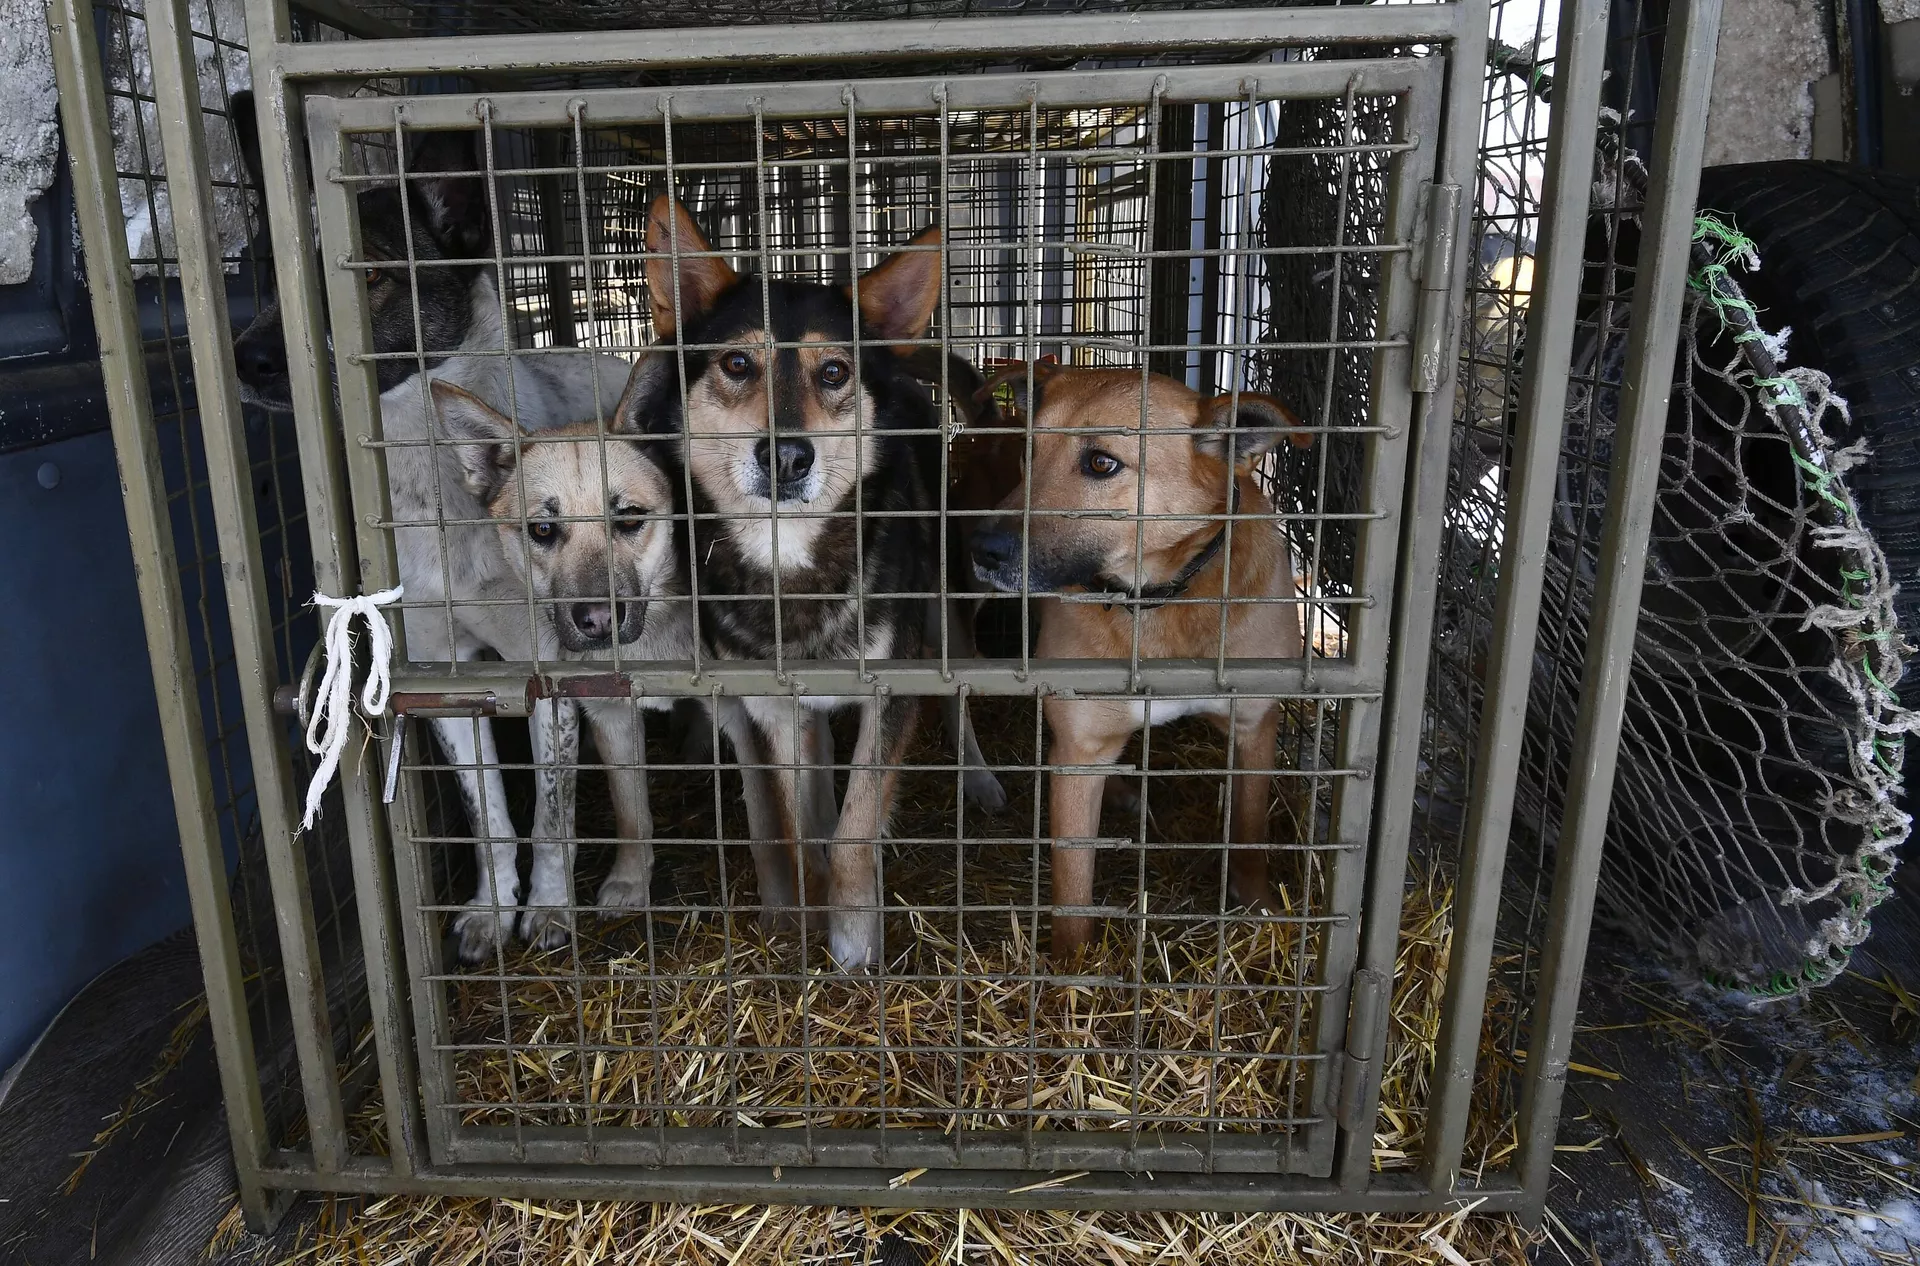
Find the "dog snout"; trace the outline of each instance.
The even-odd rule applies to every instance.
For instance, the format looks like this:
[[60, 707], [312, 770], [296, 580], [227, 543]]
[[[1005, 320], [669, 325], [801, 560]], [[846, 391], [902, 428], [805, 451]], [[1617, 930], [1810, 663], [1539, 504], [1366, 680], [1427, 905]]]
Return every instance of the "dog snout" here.
[[604, 641], [610, 637], [615, 621], [614, 604], [606, 603], [577, 602], [571, 605], [569, 613], [574, 628], [585, 638], [594, 642]]
[[647, 602], [636, 597], [621, 597], [615, 601], [562, 601], [553, 607], [553, 620], [561, 633], [561, 644], [569, 651], [592, 651], [616, 642], [625, 645], [637, 639], [647, 619]]
[[811, 441], [802, 439], [780, 439], [774, 442], [762, 438], [756, 445], [755, 454], [760, 467], [782, 488], [804, 481], [812, 470], [815, 459], [815, 450]]
[[1019, 584], [1019, 569], [1021, 557], [1021, 539], [1017, 532], [987, 523], [974, 533], [971, 547], [974, 570], [979, 578], [996, 586], [1017, 588]]
[[241, 379], [251, 385], [260, 386], [276, 382], [287, 374], [287, 360], [284, 343], [271, 332], [249, 331], [236, 341], [235, 350], [236, 369]]
[[579, 651], [603, 647], [616, 640], [623, 645], [638, 638], [644, 625], [646, 602], [637, 600], [622, 599], [612, 603], [604, 601], [577, 601], [561, 605], [557, 613], [562, 643], [570, 650]]

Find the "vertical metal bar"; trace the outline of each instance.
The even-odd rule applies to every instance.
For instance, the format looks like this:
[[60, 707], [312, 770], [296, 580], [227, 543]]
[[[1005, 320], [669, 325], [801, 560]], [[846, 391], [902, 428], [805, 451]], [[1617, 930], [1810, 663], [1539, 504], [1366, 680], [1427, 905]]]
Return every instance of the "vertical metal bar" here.
[[[245, 8], [270, 235], [275, 244], [275, 276], [317, 589], [336, 596], [358, 591], [359, 564], [351, 544], [329, 370], [321, 318], [308, 180], [297, 149], [299, 94], [275, 68], [278, 49], [291, 43], [291, 24], [285, 0], [246, 0]], [[407, 1052], [408, 1021], [397, 983], [400, 967], [392, 877], [379, 842], [386, 838], [386, 824], [363, 761], [343, 761], [338, 776], [353, 872], [390, 1159], [395, 1173], [406, 1177], [416, 1172], [419, 1132], [415, 1079]]]
[[1549, 524], [1556, 486], [1589, 200], [1596, 117], [1606, 33], [1606, 0], [1577, 0], [1563, 9], [1555, 108], [1559, 122], [1550, 139], [1544, 175], [1544, 214], [1527, 332], [1528, 368], [1520, 402], [1496, 609], [1455, 914], [1456, 933], [1450, 960], [1425, 1147], [1424, 1176], [1432, 1191], [1448, 1192], [1456, 1185], [1467, 1127], [1532, 668]]
[[198, 410], [222, 562], [222, 573], [261, 831], [271, 884], [294, 1038], [316, 1168], [327, 1172], [341, 1169], [348, 1148], [305, 849], [293, 828], [286, 724], [271, 707], [277, 674], [249, 464], [234, 365], [232, 334], [188, 14], [180, 0], [158, 0], [145, 8], [157, 116], [165, 154]]
[[[1449, 370], [1457, 363], [1464, 324], [1461, 315], [1471, 251], [1471, 219], [1475, 196], [1459, 199], [1452, 260], [1424, 258], [1422, 284], [1431, 290], [1434, 269], [1451, 269], [1447, 311], [1452, 315], [1450, 335], [1441, 340], [1443, 372], [1425, 401], [1411, 439], [1409, 487], [1392, 640], [1396, 649], [1384, 702], [1384, 745], [1359, 968], [1391, 981], [1397, 959], [1402, 902], [1437, 595], [1434, 583], [1442, 543], [1457, 375]], [[1453, 50], [1444, 138], [1436, 184], [1475, 191], [1490, 13], [1487, 0], [1470, 0], [1460, 39]], [[1570, 118], [1593, 118], [1603, 71], [1606, 0], [1573, 0], [1562, 9], [1556, 58], [1557, 92]], [[1338, 1172], [1343, 1187], [1361, 1190], [1372, 1168], [1373, 1127], [1377, 1119], [1388, 1014], [1382, 1007], [1376, 1022], [1350, 1034], [1350, 1047], [1361, 1059], [1355, 1074], [1366, 1077], [1341, 1145]], [[1551, 143], [1559, 147], [1568, 134], [1585, 136], [1590, 166], [1593, 138], [1584, 128], [1556, 132]], [[1550, 176], [1548, 193], [1562, 186]], [[1550, 154], [1548, 170], [1561, 160]], [[1571, 304], [1570, 288], [1560, 301]]]
[[93, 299], [99, 350], [179, 834], [243, 1212], [250, 1227], [264, 1232], [286, 1207], [284, 1201], [269, 1197], [258, 1176], [270, 1144], [211, 782], [188, 632], [154, 423], [121, 208], [115, 151], [105, 108], [107, 85], [101, 66], [91, 4], [84, 0], [49, 0], [48, 25], [89, 289]]
[[1722, 0], [1684, 0], [1673, 11], [1656, 123], [1653, 164], [1636, 268], [1618, 438], [1601, 543], [1593, 611], [1554, 882], [1539, 978], [1540, 984], [1520, 1105], [1518, 1169], [1530, 1209], [1543, 1209], [1605, 833], [1644, 578], [1644, 565], [1673, 380], [1674, 351], [1681, 318]]
[[[393, 852], [399, 899], [408, 916], [401, 925], [406, 967], [414, 984], [411, 994], [419, 1075], [419, 1095], [425, 1111], [424, 1130], [429, 1157], [442, 1162], [455, 1158], [451, 1110], [446, 1106], [454, 1102], [455, 1086], [446, 986], [438, 982], [445, 972], [441, 942], [434, 925], [438, 918], [425, 909], [433, 901], [431, 857], [420, 839], [437, 834], [427, 814], [426, 776], [417, 764], [406, 771], [401, 821], [404, 829], [394, 832]], [[428, 727], [415, 725], [416, 733]]]
[[[1369, 856], [1358, 971], [1391, 982], [1397, 957], [1405, 873], [1437, 592], [1433, 581], [1443, 532], [1456, 375], [1445, 372], [1432, 392], [1419, 396], [1408, 451], [1408, 487], [1394, 598], [1391, 640], [1395, 648], [1382, 705], [1383, 742], [1377, 780], [1374, 834]], [[1387, 1035], [1387, 1008], [1379, 1008], [1376, 1023], [1355, 1004], [1348, 1032], [1349, 1077], [1364, 1077], [1364, 1086], [1342, 1085], [1343, 1100], [1353, 1104], [1337, 1147], [1336, 1174], [1343, 1189], [1364, 1191], [1372, 1166], [1373, 1128], [1378, 1113], [1381, 1062]], [[1480, 36], [1455, 45], [1449, 77], [1448, 111], [1435, 185], [1471, 188], [1477, 156], [1487, 0], [1467, 0], [1480, 14], [1463, 28]], [[1449, 311], [1458, 313], [1464, 289], [1472, 202], [1463, 197], [1458, 204], [1452, 259], [1438, 259], [1430, 242], [1422, 261], [1421, 287], [1431, 290], [1436, 269], [1449, 273]], [[1442, 339], [1442, 360], [1450, 366], [1458, 355], [1458, 319], [1449, 325], [1455, 337]]]
[[[535, 134], [534, 145], [537, 165], [549, 171], [537, 178], [536, 187], [544, 240], [543, 253], [555, 257], [567, 254], [564, 186], [560, 172], [553, 170], [563, 166], [564, 158], [561, 136], [550, 129], [543, 129]], [[554, 346], [578, 346], [570, 264], [557, 258], [545, 265], [550, 337]], [[582, 229], [585, 233], [586, 205], [581, 203]]]
[[[1370, 424], [1390, 431], [1367, 437], [1361, 507], [1371, 516], [1357, 522], [1353, 594], [1375, 600], [1352, 608], [1346, 647], [1350, 663], [1369, 677], [1383, 676], [1388, 669], [1392, 618], [1378, 594], [1393, 587], [1397, 574], [1404, 486], [1414, 402], [1410, 346], [1378, 349], [1372, 359]], [[1367, 869], [1366, 856], [1375, 796], [1373, 786], [1348, 776], [1334, 782], [1326, 909], [1342, 921], [1327, 925], [1315, 981], [1327, 989], [1314, 1013], [1309, 1048], [1322, 1057], [1311, 1064], [1308, 1105], [1311, 1115], [1331, 1117], [1337, 1102], [1332, 1092], [1346, 1042], [1348, 993], [1356, 959]], [[1397, 153], [1386, 174], [1389, 193], [1383, 241], [1408, 242], [1422, 229], [1417, 212], [1420, 180], [1431, 170], [1432, 146]], [[1343, 769], [1373, 767], [1381, 740], [1381, 708], [1377, 700], [1353, 699], [1341, 705], [1335, 761]], [[1384, 257], [1378, 329], [1397, 334], [1412, 330], [1419, 290], [1405, 252]], [[1395, 137], [1434, 137], [1440, 122], [1440, 83], [1437, 68], [1433, 78], [1399, 104]], [[1315, 1173], [1330, 1173], [1338, 1131], [1331, 1119], [1309, 1128], [1307, 1165]], [[1357, 84], [1346, 94], [1347, 140], [1351, 144]]]
[[[1226, 201], [1225, 186], [1227, 160], [1216, 152], [1227, 147], [1228, 103], [1223, 101], [1206, 104], [1206, 148], [1214, 153], [1200, 162], [1204, 163], [1203, 215], [1200, 247], [1207, 252], [1219, 251], [1223, 244], [1223, 212]], [[1201, 274], [1197, 335], [1200, 344], [1229, 343], [1236, 339], [1224, 337], [1220, 308], [1221, 281], [1228, 262], [1221, 255], [1208, 253], [1199, 262]], [[1207, 398], [1217, 394], [1222, 352], [1206, 348], [1198, 352], [1196, 389]], [[1251, 240], [1244, 223], [1234, 245], [1244, 251]], [[1236, 386], [1242, 379], [1238, 372], [1233, 376]], [[1236, 257], [1236, 268], [1245, 257]], [[1241, 215], [1243, 221], [1250, 218], [1250, 213]], [[1234, 348], [1236, 358], [1243, 353]]]

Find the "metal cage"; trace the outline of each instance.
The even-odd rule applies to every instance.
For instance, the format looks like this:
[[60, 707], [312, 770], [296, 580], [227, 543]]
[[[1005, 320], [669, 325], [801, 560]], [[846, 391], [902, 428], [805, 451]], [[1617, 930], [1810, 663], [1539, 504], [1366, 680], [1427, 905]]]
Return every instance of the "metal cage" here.
[[[1606, 34], [1602, 3], [1564, 0], [1553, 67], [1553, 124], [1482, 133], [1512, 88], [1488, 41], [1507, 3], [1260, 8], [958, 3], [918, 17], [848, 0], [739, 19], [721, 7], [244, 5], [292, 419], [241, 406], [231, 312], [260, 236], [230, 161], [229, 92], [198, 73], [207, 48], [240, 47], [217, 5], [102, 9], [61, 0], [50, 6], [62, 107], [243, 1200], [257, 1226], [294, 1190], [391, 1191], [932, 1206], [1539, 1209], [1544, 1198], [1607, 800], [1678, 312], [1718, 6], [1677, 6], [1670, 30], [1588, 655], [1547, 917], [1527, 924], [1528, 993], [1508, 1015], [1488, 1003], [1543, 576], [1573, 344]], [[712, 258], [764, 278], [849, 286], [933, 226], [939, 299], [925, 328], [884, 341], [935, 353], [921, 431], [939, 554], [932, 591], [849, 593], [854, 620], [888, 598], [933, 609], [922, 656], [728, 658], [696, 636], [683, 660], [564, 654], [542, 639], [552, 594], [463, 591], [449, 568], [450, 532], [524, 542], [542, 512], [448, 515], [443, 488], [394, 491], [416, 449], [441, 479], [462, 448], [417, 380], [481, 364], [592, 381], [579, 417], [534, 417], [515, 387], [487, 403], [526, 428], [499, 442], [520, 462], [548, 423], [574, 422], [601, 509], [567, 520], [614, 540], [608, 446], [668, 445], [679, 587], [648, 601], [708, 619], [695, 541], [744, 521], [698, 507], [693, 427], [647, 442], [621, 433], [603, 369], [723, 350], [657, 341], [645, 225], [661, 196], [689, 212], [712, 249], [668, 238], [666, 267]], [[872, 972], [843, 969], [812, 917], [773, 937], [753, 917], [774, 902], [743, 864], [753, 778], [892, 784], [892, 830], [873, 851], [883, 949]], [[1035, 476], [1001, 507], [949, 505], [956, 441], [1005, 432], [1036, 472], [1043, 427], [989, 402], [975, 415], [964, 368], [1014, 363], [1029, 395], [1043, 364], [1111, 369], [1125, 406], [1102, 431], [1142, 471], [1130, 510], [1035, 505]], [[1142, 569], [1150, 532], [1227, 544], [1216, 597], [1118, 592], [984, 595], [980, 621], [958, 628], [949, 531], [997, 513], [1129, 532]], [[392, 701], [343, 761], [315, 830], [297, 830], [310, 756], [289, 713], [308, 707], [319, 625], [296, 607], [311, 588], [339, 597], [399, 588]], [[1248, 462], [1255, 497], [1203, 512], [1149, 508], [1149, 373], [1234, 409], [1255, 392], [1284, 398], [1308, 442]], [[1475, 491], [1448, 485], [1458, 437], [1491, 428], [1505, 445], [1497, 620], [1483, 662], [1452, 663], [1437, 592]], [[123, 220], [115, 101], [165, 149], [133, 177], [171, 226], [151, 263], [185, 318], [162, 326], [187, 473], [167, 465]], [[1456, 853], [1426, 848], [1433, 683], [1464, 672], [1480, 704]], [[526, 845], [564, 855], [572, 890], [540, 910], [547, 950], [510, 940], [457, 963], [447, 926], [477, 911], [506, 926], [524, 905], [487, 866]], [[1098, 859], [1093, 906], [1064, 908], [1049, 895], [1049, 782], [1097, 773], [1125, 790], [1079, 847]], [[813, 698], [965, 705], [980, 754], [929, 719], [896, 757], [868, 755], [846, 720], [799, 724]], [[644, 779], [657, 869], [643, 898], [614, 908], [588, 896], [624, 837], [611, 801]], [[1410, 857], [1446, 867], [1456, 896], [1444, 958], [1416, 967], [1402, 951]], [[1096, 767], [1060, 760], [1049, 707], [1118, 703], [1145, 727]], [[423, 255], [411, 220], [463, 172], [485, 222], [470, 259]], [[1127, 654], [1041, 656], [1032, 637], [1073, 603], [1106, 608]], [[488, 278], [486, 320], [437, 346], [423, 307], [449, 276]], [[542, 756], [579, 707], [633, 727], [629, 759]], [[491, 608], [525, 621], [528, 653], [452, 654], [458, 622]], [[753, 753], [722, 722], [751, 705], [794, 724], [784, 761]], [[1230, 596], [1235, 541], [1291, 559], [1275, 593]], [[1229, 844], [1260, 851], [1274, 885], [1257, 911], [1229, 897]], [[1229, 654], [1233, 610], [1292, 636], [1296, 656]], [[1519, 294], [1526, 309], [1525, 378], [1485, 348]], [[1430, 1056], [1393, 1021], [1414, 986], [1440, 999]], [[1215, 622], [1176, 656], [1142, 652], [1143, 621]], [[1535, 274], [1488, 280], [1484, 241], [1530, 239]], [[1275, 717], [1250, 754], [1188, 714]], [[404, 250], [369, 247], [370, 194], [402, 208]], [[1086, 958], [1047, 954], [1050, 921], [1098, 919]], [[217, 561], [169, 505], [182, 486], [217, 526]], [[217, 644], [233, 658], [210, 716], [192, 678]], [[470, 167], [413, 167], [434, 137], [469, 137]], [[856, 490], [842, 515], [860, 558], [882, 519]], [[1383, 1070], [1411, 1058], [1419, 1102], [1381, 1106]], [[800, 541], [814, 510], [767, 505], [769, 541]], [[113, 38], [148, 49], [152, 79], [109, 71]], [[969, 776], [999, 779], [1004, 807], [968, 804]], [[1507, 202], [1486, 193], [1505, 163], [1523, 174]], [[773, 588], [774, 612], [826, 596]], [[397, 345], [389, 304], [415, 313]], [[845, 432], [861, 463], [868, 421]]]

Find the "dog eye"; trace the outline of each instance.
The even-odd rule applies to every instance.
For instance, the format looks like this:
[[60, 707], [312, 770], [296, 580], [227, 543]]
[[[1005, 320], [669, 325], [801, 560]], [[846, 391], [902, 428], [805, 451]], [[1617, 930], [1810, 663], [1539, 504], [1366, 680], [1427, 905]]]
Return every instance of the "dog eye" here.
[[384, 280], [386, 275], [385, 270], [377, 268], [367, 268], [364, 275], [366, 283], [369, 287], [377, 285]]
[[819, 378], [822, 384], [831, 388], [836, 388], [845, 384], [850, 378], [850, 367], [846, 362], [837, 360], [825, 362], [819, 369]]
[[1124, 465], [1119, 459], [1103, 450], [1090, 449], [1083, 456], [1081, 464], [1083, 473], [1092, 478], [1101, 479], [1112, 477], [1124, 469]]
[[554, 543], [558, 534], [558, 529], [556, 524], [550, 521], [541, 520], [530, 523], [527, 528], [529, 536], [536, 542], [545, 545]]
[[737, 379], [747, 377], [752, 371], [753, 366], [750, 357], [743, 352], [736, 351], [727, 354], [722, 358], [721, 369], [729, 376]]
[[616, 511], [613, 517], [613, 525], [616, 531], [624, 535], [630, 535], [639, 531], [645, 526], [648, 511], [643, 508], [629, 508]]

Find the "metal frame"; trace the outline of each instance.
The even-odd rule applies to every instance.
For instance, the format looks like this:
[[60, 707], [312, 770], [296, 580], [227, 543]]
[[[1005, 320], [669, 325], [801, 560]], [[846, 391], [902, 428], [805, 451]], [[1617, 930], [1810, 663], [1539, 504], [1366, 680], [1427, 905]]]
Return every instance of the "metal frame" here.
[[[366, 584], [384, 589], [398, 582], [363, 297], [348, 261], [361, 258], [346, 136], [461, 125], [574, 127], [749, 120], [870, 115], [944, 118], [949, 110], [1073, 108], [1236, 99], [1336, 98], [1364, 82], [1367, 94], [1399, 99], [1404, 136], [1423, 139], [1438, 131], [1441, 62], [1432, 58], [1076, 72], [1057, 74], [775, 84], [541, 94], [450, 95], [402, 99], [310, 97], [306, 106], [322, 252], [327, 271], [342, 412], [351, 425], [347, 461]], [[993, 1141], [963, 1131], [947, 1139], [888, 1129], [869, 1139], [854, 1131], [731, 1129], [586, 1130], [476, 1129], [433, 1120], [457, 1109], [448, 1022], [442, 1003], [418, 997], [447, 981], [434, 940], [409, 926], [409, 958], [432, 1151], [441, 1161], [515, 1163], [575, 1160], [652, 1165], [712, 1163], [857, 1166], [891, 1162], [914, 1167], [1100, 1169], [1124, 1172], [1321, 1170], [1331, 1165], [1335, 1126], [1329, 1078], [1312, 1062], [1305, 1145], [1203, 1135], [1198, 1142], [1156, 1130], [1132, 1130], [1123, 1144], [1068, 1133]], [[1258, 666], [1235, 660], [1232, 674], [1261, 696], [1293, 682], [1300, 698], [1319, 701], [1330, 684], [1343, 688], [1344, 714], [1335, 766], [1328, 916], [1336, 920], [1316, 969], [1319, 1003], [1311, 1008], [1309, 1053], [1320, 1061], [1336, 1058], [1342, 1043], [1371, 797], [1346, 790], [1370, 769], [1377, 735], [1374, 704], [1384, 683], [1388, 603], [1364, 606], [1349, 623], [1349, 655], [1329, 665], [1311, 660]], [[838, 691], [824, 680], [826, 664], [693, 663], [690, 668], [637, 665], [629, 681], [599, 679], [616, 694], [653, 687], [672, 695], [896, 692], [903, 695], [1102, 693], [1172, 697], [1188, 681], [1202, 698], [1218, 694], [1227, 665], [1211, 665], [1204, 684], [1136, 656], [1090, 669], [1073, 685], [1053, 679], [1058, 662], [968, 661], [851, 664]], [[1396, 336], [1416, 321], [1416, 291], [1403, 249], [1390, 255], [1373, 370], [1372, 459], [1354, 590], [1371, 595], [1392, 577], [1415, 340]], [[1416, 195], [1430, 175], [1421, 149], [1395, 149], [1384, 238], [1388, 250], [1414, 237]], [[427, 911], [430, 867], [403, 830], [393, 843], [407, 909]], [[422, 683], [444, 713], [467, 677], [454, 663]], [[537, 681], [553, 664], [487, 665], [488, 675]]]
[[[1344, 1071], [1317, 1149], [1331, 1177], [1178, 1172], [1178, 1157], [1134, 1153], [1151, 1176], [1108, 1173], [1031, 1191], [1039, 1168], [1080, 1168], [1090, 1157], [1007, 1155], [1009, 1170], [954, 1170], [942, 1144], [877, 1151], [853, 1140], [833, 1159], [845, 1168], [779, 1171], [782, 1153], [668, 1156], [639, 1147], [603, 1166], [540, 1167], [538, 1151], [430, 1146], [414, 1055], [437, 1021], [410, 985], [420, 949], [408, 940], [402, 902], [419, 909], [418, 875], [384, 845], [403, 832], [389, 825], [366, 762], [342, 767], [388, 1156], [351, 1156], [298, 842], [291, 834], [284, 749], [257, 743], [256, 764], [311, 1141], [306, 1151], [274, 1150], [262, 1118], [259, 1076], [226, 896], [153, 435], [90, 9], [76, 0], [48, 8], [102, 355], [237, 1166], [249, 1222], [264, 1226], [279, 1208], [271, 1192], [313, 1190], [1088, 1208], [1123, 1203], [1213, 1209], [1542, 1208], [1621, 707], [1703, 128], [1717, 0], [1675, 7], [1638, 290], [1621, 485], [1602, 549], [1604, 619], [1583, 688], [1569, 844], [1559, 857], [1516, 1171], [1465, 1182], [1459, 1172], [1534, 627], [1577, 277], [1592, 135], [1584, 127], [1557, 126], [1550, 149], [1550, 233], [1533, 306], [1529, 380], [1507, 539], [1516, 562], [1502, 571], [1501, 640], [1490, 675], [1431, 1123], [1420, 1175], [1370, 1173], [1439, 541], [1474, 151], [1472, 125], [1485, 60], [1485, 0], [1456, 3], [848, 24], [727, 30], [296, 43], [281, 0], [247, 0], [269, 217], [279, 243], [313, 241], [317, 226], [333, 253], [281, 250], [278, 262], [317, 584], [332, 594], [374, 588], [393, 572], [389, 535], [356, 508], [381, 504], [378, 452], [349, 435], [336, 415], [320, 307], [323, 281], [330, 288], [337, 340], [357, 297], [331, 266], [354, 238], [344, 185], [310, 179], [298, 155], [304, 139], [323, 177], [337, 168], [340, 131], [370, 121], [390, 125], [392, 108], [330, 93], [332, 84], [381, 76], [656, 70], [752, 64], [786, 68], [856, 56], [863, 59], [1005, 56], [1071, 46], [1088, 54], [1178, 49], [1249, 53], [1287, 44], [1441, 44], [1447, 51], [1452, 123], [1421, 205], [1402, 180], [1395, 236], [1425, 237], [1418, 260], [1396, 256], [1398, 303], [1384, 325], [1408, 337], [1377, 352], [1376, 381], [1408, 382], [1407, 427], [1369, 476], [1376, 491], [1404, 506], [1395, 532], [1375, 531], [1369, 551], [1375, 575], [1397, 575], [1389, 609], [1362, 616], [1349, 659], [1338, 662], [625, 666], [622, 678], [554, 665], [490, 665], [483, 673], [415, 671], [398, 685], [422, 709], [523, 714], [535, 693], [864, 692], [879, 672], [897, 690], [1295, 692], [1359, 704], [1341, 765], [1359, 768], [1381, 753], [1370, 801], [1346, 812], [1361, 831], [1336, 876], [1336, 906], [1365, 912], [1326, 967], [1331, 993], [1316, 1051]], [[207, 175], [184, 0], [154, 0], [147, 8], [182, 270], [200, 381], [231, 383], [228, 327], [218, 249], [208, 239]], [[230, 607], [241, 657], [248, 731], [272, 736], [275, 670], [259, 635], [258, 543], [236, 485], [239, 410], [231, 388], [201, 392]], [[660, 90], [496, 93], [484, 99], [491, 123], [659, 117]], [[1604, 0], [1569, 0], [1563, 7], [1556, 108], [1581, 121], [1597, 99], [1605, 33]], [[1114, 93], [1123, 76], [958, 78], [947, 86], [954, 102], [1044, 80], [1093, 97]], [[676, 118], [736, 114], [759, 88], [674, 89]], [[412, 127], [472, 126], [475, 95], [409, 100]], [[1287, 81], [1326, 88], [1362, 62], [1295, 63]], [[377, 416], [366, 393], [371, 374], [342, 371], [346, 418]], [[1168, 84], [1246, 77], [1248, 68], [1166, 72]], [[927, 81], [862, 81], [859, 92], [926, 93]], [[927, 1165], [911, 1185], [875, 1165]]]

